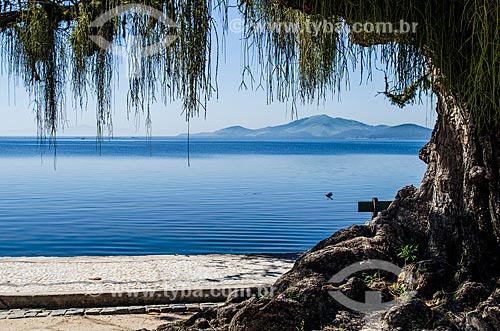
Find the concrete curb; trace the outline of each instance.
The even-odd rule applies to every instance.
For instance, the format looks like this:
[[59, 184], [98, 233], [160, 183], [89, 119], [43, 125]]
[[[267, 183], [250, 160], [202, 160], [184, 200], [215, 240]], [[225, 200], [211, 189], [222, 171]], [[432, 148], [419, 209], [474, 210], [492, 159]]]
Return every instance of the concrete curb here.
[[168, 305], [116, 307], [90, 308], [77, 308], [52, 310], [40, 309], [22, 309], [0, 310], [0, 320], [11, 319], [21, 319], [32, 318], [51, 317], [74, 316], [85, 316], [108, 315], [134, 315], [145, 314], [158, 315], [172, 313], [180, 314], [191, 313], [195, 313], [219, 306], [221, 304], [215, 303], [204, 303], [200, 304], [174, 304]]
[[232, 292], [238, 291], [238, 296], [248, 298], [252, 296], [273, 295], [273, 288], [268, 285], [255, 285], [250, 286], [223, 288], [197, 289], [165, 290], [145, 290], [141, 291], [135, 290], [126, 292], [112, 293], [60, 293], [28, 295], [4, 295], [0, 294], [0, 310], [5, 310], [31, 308], [55, 309], [88, 308], [131, 306], [164, 305], [181, 303], [185, 304], [214, 303], [224, 302]]

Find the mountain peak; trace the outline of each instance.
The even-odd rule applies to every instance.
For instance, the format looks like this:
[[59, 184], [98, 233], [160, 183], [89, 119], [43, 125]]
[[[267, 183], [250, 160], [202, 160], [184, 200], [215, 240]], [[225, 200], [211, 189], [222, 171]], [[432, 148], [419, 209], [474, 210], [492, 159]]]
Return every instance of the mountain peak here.
[[386, 139], [413, 140], [426, 140], [430, 138], [431, 130], [414, 124], [405, 124], [392, 127], [383, 125], [375, 126], [370, 125], [357, 121], [338, 117], [333, 118], [325, 114], [321, 114], [296, 120], [283, 125], [252, 130], [241, 126], [234, 126], [219, 130], [212, 133], [207, 133], [195, 135], [199, 137], [233, 139], [258, 139], [262, 140], [269, 139], [293, 139], [297, 140], [304, 139]]

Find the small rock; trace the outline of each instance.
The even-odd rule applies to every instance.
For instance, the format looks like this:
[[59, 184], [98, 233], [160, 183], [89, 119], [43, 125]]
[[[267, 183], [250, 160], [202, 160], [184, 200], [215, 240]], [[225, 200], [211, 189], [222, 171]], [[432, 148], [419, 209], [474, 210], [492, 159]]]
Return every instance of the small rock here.
[[37, 317], [47, 317], [49, 316], [51, 312], [49, 311], [41, 311], [43, 312], [39, 312], [36, 316]]
[[133, 307], [128, 307], [128, 310], [129, 314], [145, 314], [146, 312], [146, 307], [142, 306], [131, 306]]
[[432, 317], [432, 310], [421, 300], [415, 298], [391, 308], [384, 317], [384, 320], [390, 331], [400, 327], [405, 330], [422, 329], [429, 321]]
[[29, 318], [36, 317], [38, 313], [37, 312], [33, 312], [29, 311], [24, 315], [25, 318]]
[[161, 313], [169, 313], [173, 310], [172, 309], [170, 305], [162, 305], [157, 308], [159, 308]]
[[157, 306], [146, 306], [146, 310], [147, 314], [154, 315], [162, 314], [161, 313], [161, 308]]
[[85, 311], [85, 315], [100, 315], [100, 314], [102, 310], [102, 308], [93, 308], [89, 309], [86, 309]]
[[171, 305], [172, 312], [185, 312], [187, 309], [186, 305], [182, 304], [173, 304], [175, 305]]
[[66, 311], [66, 309], [62, 309], [58, 310], [55, 310], [51, 312], [50, 316], [57, 317], [57, 316], [61, 316], [65, 315]]
[[23, 310], [19, 311], [11, 312], [7, 317], [7, 319], [17, 319], [24, 318], [25, 316], [25, 311], [21, 311]]
[[202, 309], [200, 309], [200, 305], [196, 304], [186, 304], [186, 310], [189, 312], [198, 312]]
[[43, 311], [40, 309], [31, 309], [26, 312], [28, 313], [39, 313]]
[[72, 308], [73, 309], [68, 309], [65, 315], [66, 316], [76, 316], [83, 315], [85, 311], [84, 309], [80, 309]]
[[114, 314], [119, 315], [129, 314], [129, 308], [127, 307], [116, 307], [115, 310]]
[[114, 315], [116, 311], [116, 308], [112, 307], [106, 307], [108, 308], [103, 308], [100, 313], [102, 315]]

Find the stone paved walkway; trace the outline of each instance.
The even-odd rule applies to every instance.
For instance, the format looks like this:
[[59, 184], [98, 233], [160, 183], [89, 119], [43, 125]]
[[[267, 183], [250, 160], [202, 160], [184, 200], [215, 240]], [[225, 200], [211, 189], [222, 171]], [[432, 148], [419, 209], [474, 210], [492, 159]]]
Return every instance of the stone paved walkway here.
[[42, 317], [79, 316], [110, 315], [146, 314], [155, 315], [175, 313], [175, 314], [186, 313], [195, 313], [220, 305], [216, 303], [204, 303], [200, 304], [177, 304], [165, 305], [118, 307], [88, 308], [77, 308], [50, 310], [42, 309], [22, 309], [0, 310], [0, 320]]
[[[135, 305], [143, 301], [147, 304], [170, 303], [181, 301], [189, 302], [189, 296], [179, 295], [170, 299], [147, 301], [139, 299], [154, 295], [158, 297], [172, 295], [171, 291], [186, 290], [239, 289], [261, 287], [268, 287], [274, 283], [276, 279], [292, 267], [297, 254], [287, 255], [195, 255], [123, 257], [25, 258], [0, 258], [0, 309], [33, 307], [42, 309], [45, 301], [48, 308], [87, 307], [99, 306], [100, 299], [103, 306], [116, 305]], [[211, 292], [204, 292], [204, 300], [199, 299], [194, 302], [212, 301], [213, 296]], [[82, 301], [80, 306], [71, 303]], [[130, 298], [118, 294], [128, 294]], [[35, 302], [40, 297], [39, 303]]]

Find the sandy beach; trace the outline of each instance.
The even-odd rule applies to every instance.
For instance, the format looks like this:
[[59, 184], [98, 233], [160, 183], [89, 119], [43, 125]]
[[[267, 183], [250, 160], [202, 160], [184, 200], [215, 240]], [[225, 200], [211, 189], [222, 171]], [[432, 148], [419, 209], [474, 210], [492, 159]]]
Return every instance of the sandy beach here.
[[0, 320], [0, 330], [5, 331], [95, 331], [134, 331], [144, 329], [152, 330], [156, 329], [159, 325], [188, 318], [192, 314], [169, 314], [157, 316], [145, 315], [125, 315], [103, 316], [82, 316], [60, 317], [31, 318], [27, 319]]

